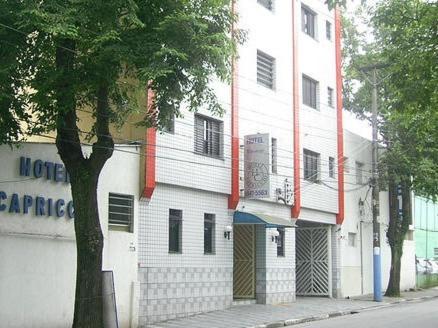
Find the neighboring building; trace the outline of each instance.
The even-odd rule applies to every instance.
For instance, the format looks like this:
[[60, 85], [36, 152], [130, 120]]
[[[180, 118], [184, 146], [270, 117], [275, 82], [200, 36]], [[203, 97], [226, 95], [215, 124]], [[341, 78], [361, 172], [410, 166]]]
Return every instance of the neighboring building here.
[[438, 204], [431, 201], [425, 198], [413, 195], [413, 211], [415, 231], [414, 235], [415, 243], [415, 253], [417, 258], [430, 259], [434, 259], [438, 261]]
[[[348, 173], [345, 173], [345, 221], [341, 228], [341, 288], [343, 297], [373, 293], [373, 235], [371, 201], [371, 191], [368, 184], [371, 173], [371, 141], [363, 138], [348, 131], [344, 131], [345, 154], [349, 164]], [[386, 232], [388, 227], [389, 215], [389, 196], [387, 191], [380, 191], [380, 220], [382, 289], [385, 290], [388, 284], [391, 258], [390, 248], [387, 242]], [[400, 287], [402, 291], [415, 287], [415, 247], [417, 242], [412, 239], [413, 231], [411, 227], [404, 242], [401, 266], [401, 272]]]

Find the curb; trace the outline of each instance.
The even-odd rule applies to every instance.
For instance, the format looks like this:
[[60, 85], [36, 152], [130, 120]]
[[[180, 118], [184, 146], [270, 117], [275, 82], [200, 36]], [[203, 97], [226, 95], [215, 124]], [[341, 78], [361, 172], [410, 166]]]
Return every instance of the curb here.
[[438, 298], [438, 295], [429, 295], [425, 296], [412, 298], [404, 298], [396, 300], [392, 302], [380, 303], [382, 304], [368, 306], [350, 310], [344, 310], [331, 312], [324, 314], [314, 315], [306, 317], [296, 318], [262, 324], [249, 327], [247, 328], [274, 328], [297, 325], [298, 324], [329, 319], [332, 318], [360, 313], [366, 311], [370, 311], [395, 305], [403, 303], [412, 302], [418, 302], [429, 299]]

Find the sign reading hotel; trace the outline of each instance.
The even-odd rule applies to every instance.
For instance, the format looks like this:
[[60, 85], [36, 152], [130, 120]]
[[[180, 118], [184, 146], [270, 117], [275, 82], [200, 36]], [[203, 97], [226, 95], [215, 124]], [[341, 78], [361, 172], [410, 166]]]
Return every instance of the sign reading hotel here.
[[[33, 196], [25, 194], [21, 197], [19, 194], [15, 193], [8, 194], [0, 189], [0, 213], [6, 211], [11, 214], [27, 214], [33, 212], [35, 216], [58, 217], [74, 218], [74, 214], [73, 201], [67, 201], [61, 198], [55, 199], [42, 196]], [[58, 183], [69, 184], [69, 176], [66, 169], [63, 164], [47, 161], [43, 161], [39, 159], [33, 160], [27, 157], [21, 157], [18, 169], [19, 175], [25, 177], [30, 177], [30, 179], [41, 179], [50, 180]]]
[[270, 190], [269, 149], [269, 134], [257, 134], [253, 135], [248, 135], [244, 137], [244, 171], [245, 193], [245, 197], [252, 199], [266, 198], [270, 198]]

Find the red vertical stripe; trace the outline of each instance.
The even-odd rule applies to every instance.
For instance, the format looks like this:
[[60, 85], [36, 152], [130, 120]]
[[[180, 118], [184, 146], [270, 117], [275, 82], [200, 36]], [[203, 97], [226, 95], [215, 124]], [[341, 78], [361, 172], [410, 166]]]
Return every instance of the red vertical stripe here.
[[342, 77], [341, 36], [341, 14], [339, 8], [335, 8], [335, 43], [336, 65], [336, 89], [337, 111], [337, 140], [338, 162], [338, 213], [336, 219], [337, 224], [342, 224], [344, 219], [344, 162], [343, 139], [343, 123], [342, 110], [343, 106], [342, 101]]
[[[143, 192], [143, 197], [150, 199], [154, 191], [156, 184], [156, 128], [148, 128], [146, 131], [145, 161], [145, 184]], [[147, 101], [148, 105], [148, 111], [152, 111], [152, 106], [149, 104], [152, 104], [154, 100], [154, 94], [152, 90], [148, 89]]]
[[293, 161], [294, 191], [294, 204], [291, 210], [291, 214], [292, 218], [298, 218], [300, 214], [301, 206], [300, 174], [300, 125], [299, 120], [300, 116], [299, 97], [299, 83], [298, 60], [298, 37], [295, 10], [295, 0], [292, 0], [292, 40], [293, 80], [293, 91], [292, 95], [293, 99], [293, 113], [294, 127], [293, 136], [294, 140], [293, 145], [294, 157]]
[[[238, 63], [235, 56], [232, 63], [232, 72], [231, 95], [231, 193], [228, 200], [228, 209], [236, 209], [239, 202], [240, 193], [239, 186], [239, 140], [238, 117]], [[236, 14], [236, 5], [234, 0], [232, 2], [232, 12]], [[233, 22], [232, 30], [234, 34], [234, 29], [235, 27]]]

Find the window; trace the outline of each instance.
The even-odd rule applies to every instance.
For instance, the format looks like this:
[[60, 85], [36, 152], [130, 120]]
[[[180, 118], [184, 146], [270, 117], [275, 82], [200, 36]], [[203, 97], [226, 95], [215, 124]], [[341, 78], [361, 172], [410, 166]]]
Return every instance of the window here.
[[350, 172], [349, 163], [348, 157], [345, 157], [344, 155], [343, 159], [344, 171], [345, 173], [349, 173]]
[[307, 34], [313, 38], [315, 38], [316, 34], [315, 27], [316, 17], [316, 13], [309, 9], [309, 8], [302, 6], [301, 10], [302, 18], [302, 31]]
[[328, 21], [326, 21], [326, 36], [327, 40], [331, 40], [332, 38], [331, 33], [332, 35], [332, 24]]
[[195, 153], [201, 154], [217, 158], [221, 158], [223, 154], [223, 122], [210, 118], [196, 114], [195, 117]]
[[348, 246], [355, 247], [356, 247], [356, 233], [349, 232], [348, 235]]
[[175, 115], [172, 115], [169, 119], [163, 126], [163, 132], [170, 133], [170, 134], [174, 134], [175, 132]]
[[285, 229], [283, 228], [277, 228], [277, 230], [279, 234], [277, 238], [277, 256], [285, 256]]
[[362, 184], [364, 183], [363, 178], [363, 168], [364, 164], [359, 162], [356, 162], [356, 184]]
[[308, 181], [314, 182], [318, 182], [319, 178], [319, 176], [320, 154], [306, 149], [305, 148], [303, 152], [304, 154], [304, 179]]
[[267, 9], [272, 11], [273, 9], [273, 0], [257, 0], [258, 3], [263, 6]]
[[128, 195], [112, 193], [109, 193], [109, 203], [108, 218], [110, 229], [117, 230], [132, 232], [133, 230], [133, 219], [134, 199], [134, 195]]
[[215, 252], [215, 215], [206, 213], [204, 215], [204, 254], [214, 254]]
[[335, 176], [335, 159], [333, 157], [329, 157], [329, 164], [328, 162], [329, 168], [329, 176], [330, 178], [334, 178]]
[[275, 71], [275, 59], [272, 57], [258, 50], [257, 51], [257, 83], [266, 87], [270, 89], [274, 89]]
[[182, 211], [174, 209], [169, 209], [169, 253], [182, 253]]
[[335, 91], [332, 88], [328, 87], [327, 90], [327, 97], [328, 101], [327, 99], [328, 105], [330, 107], [334, 107], [333, 91]]
[[277, 162], [277, 140], [276, 138], [272, 138], [271, 141], [271, 167], [272, 173], [276, 174], [278, 173]]
[[318, 82], [304, 75], [303, 74], [302, 80], [302, 84], [303, 102], [304, 104], [313, 108], [316, 109], [318, 108], [317, 99], [317, 94]]

